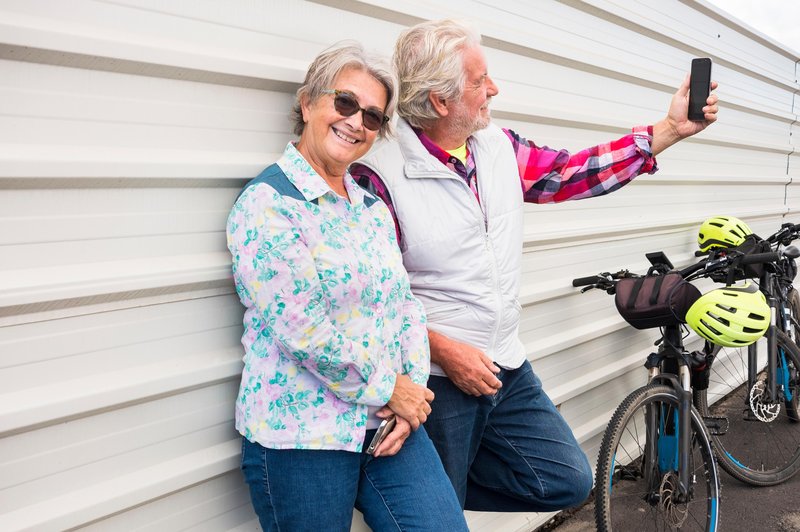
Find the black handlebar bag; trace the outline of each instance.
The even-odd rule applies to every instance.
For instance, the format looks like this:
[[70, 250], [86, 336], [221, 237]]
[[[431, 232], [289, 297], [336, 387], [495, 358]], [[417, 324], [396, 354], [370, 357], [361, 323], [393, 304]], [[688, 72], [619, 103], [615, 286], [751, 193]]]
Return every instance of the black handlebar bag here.
[[632, 326], [638, 329], [647, 329], [685, 323], [685, 315], [688, 310], [701, 294], [697, 288], [683, 279], [679, 273], [668, 273], [661, 275], [649, 275], [644, 277], [626, 278], [619, 280], [616, 285], [615, 304], [620, 315]]

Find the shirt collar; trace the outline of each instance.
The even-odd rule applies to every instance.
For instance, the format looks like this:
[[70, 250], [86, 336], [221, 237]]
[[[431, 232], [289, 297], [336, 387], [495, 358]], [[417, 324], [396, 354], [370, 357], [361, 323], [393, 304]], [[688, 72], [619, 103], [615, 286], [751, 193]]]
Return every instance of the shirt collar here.
[[[412, 129], [418, 137], [421, 143], [428, 153], [430, 153], [433, 157], [463, 178], [467, 178], [470, 170], [458, 158], [448, 153], [427, 136], [424, 132], [413, 127]], [[472, 137], [466, 141], [468, 146]], [[468, 157], [468, 162], [471, 156], [471, 153]]]
[[[330, 194], [330, 197], [337, 201], [343, 199], [330, 188], [328, 184], [313, 168], [297, 149], [293, 143], [289, 141], [282, 156], [277, 163], [288, 179], [304, 197], [306, 201], [312, 201], [326, 194]], [[347, 170], [344, 177], [344, 186], [347, 191], [352, 205], [360, 204], [364, 202], [365, 191], [354, 180]]]
[[447, 152], [440, 147], [424, 133], [416, 128], [412, 128], [417, 135], [422, 145], [429, 153], [443, 164], [447, 164], [451, 157]]

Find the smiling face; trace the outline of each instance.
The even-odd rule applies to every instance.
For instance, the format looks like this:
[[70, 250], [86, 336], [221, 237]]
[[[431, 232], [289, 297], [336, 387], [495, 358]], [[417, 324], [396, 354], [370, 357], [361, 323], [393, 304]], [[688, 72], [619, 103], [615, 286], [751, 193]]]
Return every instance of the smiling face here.
[[[342, 186], [342, 178], [348, 166], [367, 152], [375, 141], [378, 132], [363, 127], [361, 110], [350, 117], [343, 117], [334, 109], [334, 94], [323, 94], [316, 101], [310, 102], [307, 98], [301, 102], [301, 106], [305, 127], [297, 146], [298, 150], [318, 173], [337, 191], [336, 185]], [[361, 108], [376, 107], [382, 110], [386, 108], [388, 96], [385, 87], [377, 80], [365, 71], [353, 68], [341, 70], [332, 86], [326, 88], [347, 91], [355, 95]]]
[[449, 117], [451, 131], [455, 135], [465, 139], [473, 133], [488, 126], [491, 120], [489, 105], [492, 97], [499, 93], [498, 89], [488, 74], [486, 60], [480, 46], [465, 48], [462, 53], [465, 75], [465, 84], [463, 94], [460, 100], [453, 103], [451, 113]]

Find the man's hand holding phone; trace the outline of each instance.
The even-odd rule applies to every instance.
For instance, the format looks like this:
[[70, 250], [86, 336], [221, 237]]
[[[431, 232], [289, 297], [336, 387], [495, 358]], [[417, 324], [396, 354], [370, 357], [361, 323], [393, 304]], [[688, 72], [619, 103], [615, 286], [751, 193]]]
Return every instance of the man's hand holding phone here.
[[[717, 120], [719, 98], [713, 92], [719, 84], [710, 80], [710, 60], [693, 62], [694, 82], [691, 75], [687, 74], [682, 84], [673, 96], [670, 105], [667, 116], [653, 125], [653, 138], [651, 144], [652, 154], [656, 156], [679, 141], [698, 133]], [[690, 117], [690, 100], [691, 90], [694, 90], [693, 110]]]

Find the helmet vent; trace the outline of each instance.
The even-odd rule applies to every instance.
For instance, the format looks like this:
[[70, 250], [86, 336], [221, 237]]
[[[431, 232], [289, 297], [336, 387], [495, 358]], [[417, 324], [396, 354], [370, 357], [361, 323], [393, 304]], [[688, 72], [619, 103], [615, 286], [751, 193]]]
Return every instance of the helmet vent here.
[[705, 320], [701, 320], [701, 323], [710, 331], [714, 334], [716, 335], [720, 335], [722, 333], [721, 332], [713, 327], [709, 322]]

